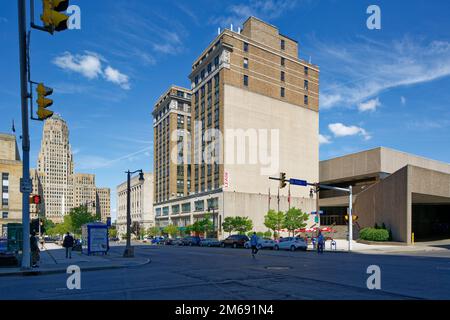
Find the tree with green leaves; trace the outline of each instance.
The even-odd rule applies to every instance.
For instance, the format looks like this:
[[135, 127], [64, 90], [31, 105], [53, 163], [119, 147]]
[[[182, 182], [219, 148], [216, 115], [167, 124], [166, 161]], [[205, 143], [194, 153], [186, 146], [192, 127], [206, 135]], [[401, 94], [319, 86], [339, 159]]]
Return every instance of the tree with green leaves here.
[[234, 218], [232, 217], [226, 217], [223, 222], [222, 225], [222, 229], [223, 227], [224, 232], [228, 232], [231, 236], [231, 234], [234, 230]]
[[154, 227], [149, 228], [147, 233], [148, 235], [153, 237], [158, 236], [161, 234], [161, 229], [158, 227], [154, 226]]
[[81, 235], [81, 230], [83, 225], [89, 223], [95, 222], [99, 220], [98, 219], [97, 215], [94, 215], [89, 212], [87, 207], [85, 206], [81, 206], [79, 207], [73, 208], [69, 213], [70, 220], [72, 228], [74, 234], [79, 235]]
[[207, 237], [208, 233], [213, 232], [214, 230], [214, 225], [212, 219], [211, 221], [211, 216], [210, 214], [206, 214], [201, 220], [197, 221], [198, 223], [198, 227], [200, 231], [199, 233], [201, 233], [205, 236], [203, 237]]
[[178, 227], [172, 224], [167, 226], [163, 229], [163, 231], [164, 233], [169, 235], [169, 237], [176, 237], [178, 235], [179, 229]]
[[233, 230], [237, 231], [240, 234], [244, 234], [249, 231], [253, 229], [253, 224], [251, 220], [247, 217], [242, 217], [238, 216], [234, 218], [233, 226]]
[[116, 228], [110, 228], [109, 231], [109, 237], [114, 238], [116, 238], [118, 233]]
[[63, 223], [56, 224], [51, 228], [47, 230], [46, 229], [46, 234], [50, 236], [63, 235], [67, 233], [68, 232], [74, 233], [73, 225], [71, 219], [70, 215], [65, 215], [64, 218]]
[[287, 211], [284, 217], [283, 228], [288, 230], [290, 234], [295, 235], [295, 230], [306, 227], [309, 216], [308, 214], [301, 211], [301, 209], [298, 209], [294, 207]]
[[265, 217], [264, 224], [265, 226], [274, 232], [274, 234], [279, 233], [279, 230], [283, 229], [283, 224], [285, 219], [285, 215], [282, 211], [277, 212], [277, 211], [270, 209], [267, 213]]

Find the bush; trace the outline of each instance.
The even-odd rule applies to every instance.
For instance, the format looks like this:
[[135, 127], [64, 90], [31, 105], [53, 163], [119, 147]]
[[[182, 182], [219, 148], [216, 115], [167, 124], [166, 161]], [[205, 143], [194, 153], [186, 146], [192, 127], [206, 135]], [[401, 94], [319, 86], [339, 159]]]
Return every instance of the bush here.
[[385, 229], [365, 228], [360, 231], [360, 237], [362, 240], [373, 241], [388, 241], [390, 237], [389, 236], [389, 231]]
[[267, 231], [264, 233], [264, 237], [267, 238], [271, 238], [272, 236], [272, 232], [271, 231]]

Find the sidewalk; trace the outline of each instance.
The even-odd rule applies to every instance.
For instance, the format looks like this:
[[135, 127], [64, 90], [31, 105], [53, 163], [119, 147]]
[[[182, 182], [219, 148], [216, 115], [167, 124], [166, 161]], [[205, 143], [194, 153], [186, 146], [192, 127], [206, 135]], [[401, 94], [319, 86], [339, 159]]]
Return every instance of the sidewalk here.
[[90, 256], [76, 252], [72, 252], [72, 259], [65, 259], [65, 249], [55, 244], [46, 244], [43, 250], [40, 246], [41, 251], [40, 256], [40, 266], [41, 267], [25, 271], [21, 270], [21, 268], [12, 268], [4, 267], [0, 268], [0, 276], [27, 275], [37, 275], [61, 273], [66, 273], [67, 267], [71, 265], [76, 265], [80, 267], [81, 271], [90, 271], [112, 269], [134, 267], [141, 266], [150, 263], [150, 259], [137, 257], [133, 258], [123, 258], [121, 250], [110, 250], [107, 256]]
[[[410, 252], [410, 253], [431, 252], [448, 252], [448, 249], [441, 247], [429, 245], [424, 244], [408, 245], [395, 245], [373, 244], [365, 244], [352, 241], [352, 252], [360, 253], [365, 254], [390, 254]], [[336, 242], [337, 252], [348, 252], [348, 240], [339, 239], [335, 239]], [[326, 251], [335, 251], [330, 249], [331, 241], [326, 241]], [[312, 249], [312, 245], [309, 245], [308, 249]]]

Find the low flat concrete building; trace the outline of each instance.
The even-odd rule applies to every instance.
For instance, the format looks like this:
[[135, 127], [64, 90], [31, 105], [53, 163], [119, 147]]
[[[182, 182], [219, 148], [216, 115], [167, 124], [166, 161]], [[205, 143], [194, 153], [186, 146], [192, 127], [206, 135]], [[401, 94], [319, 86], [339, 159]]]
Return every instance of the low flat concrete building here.
[[[155, 220], [153, 208], [153, 194], [154, 196], [153, 186], [154, 182], [152, 173], [144, 173], [144, 182], [139, 182], [139, 176], [134, 176], [130, 182], [131, 189], [130, 200], [131, 226], [134, 222], [138, 222], [141, 229], [147, 229], [153, 227], [155, 224]], [[116, 225], [119, 237], [126, 235], [127, 209], [127, 183], [126, 181], [117, 186], [116, 192], [117, 196], [117, 220]]]
[[[362, 228], [385, 224], [392, 232], [393, 240], [411, 244], [413, 233], [416, 241], [434, 239], [450, 238], [450, 164], [429, 159], [386, 148], [382, 147], [320, 162], [320, 183], [343, 187], [352, 186], [354, 191], [353, 214], [358, 216], [356, 231]], [[323, 190], [320, 193], [320, 208], [324, 213], [321, 218], [321, 225], [346, 225], [345, 217], [348, 209], [348, 195], [342, 192]]]

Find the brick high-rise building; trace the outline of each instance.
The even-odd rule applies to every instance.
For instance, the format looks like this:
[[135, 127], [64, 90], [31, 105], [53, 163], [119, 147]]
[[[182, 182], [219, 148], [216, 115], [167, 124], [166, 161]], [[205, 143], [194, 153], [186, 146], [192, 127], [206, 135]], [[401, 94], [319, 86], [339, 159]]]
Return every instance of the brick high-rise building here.
[[[242, 32], [236, 32], [227, 29], [220, 33], [194, 62], [189, 77], [192, 83], [191, 116], [191, 192], [185, 197], [170, 197], [172, 191], [165, 186], [173, 185], [175, 179], [170, 176], [171, 160], [166, 156], [172, 152], [169, 140], [175, 126], [169, 117], [161, 131], [166, 138], [161, 143], [165, 151], [159, 153], [160, 141], [155, 140], [155, 174], [166, 182], [162, 190], [165, 196], [155, 199], [155, 212], [157, 225], [163, 226], [172, 223], [182, 226], [192, 223], [207, 213], [212, 213], [219, 236], [224, 236], [220, 226], [226, 216], [247, 216], [252, 219], [256, 230], [265, 232], [264, 217], [269, 208], [285, 210], [291, 205], [308, 212], [315, 210], [316, 199], [310, 197], [310, 190], [306, 188], [291, 188], [290, 198], [287, 189], [282, 189], [278, 200], [278, 182], [268, 180], [270, 176], [275, 176], [284, 171], [289, 178], [296, 178], [317, 182], [319, 157], [319, 68], [299, 58], [298, 42], [280, 34], [278, 28], [251, 16], [244, 24]], [[154, 112], [155, 122], [161, 121], [159, 114]], [[159, 165], [161, 161], [166, 165], [162, 171]]]
[[97, 213], [100, 214], [102, 222], [106, 223], [107, 219], [111, 216], [111, 206], [110, 201], [111, 197], [110, 193], [111, 193], [109, 188], [98, 188], [97, 187], [96, 192]]

